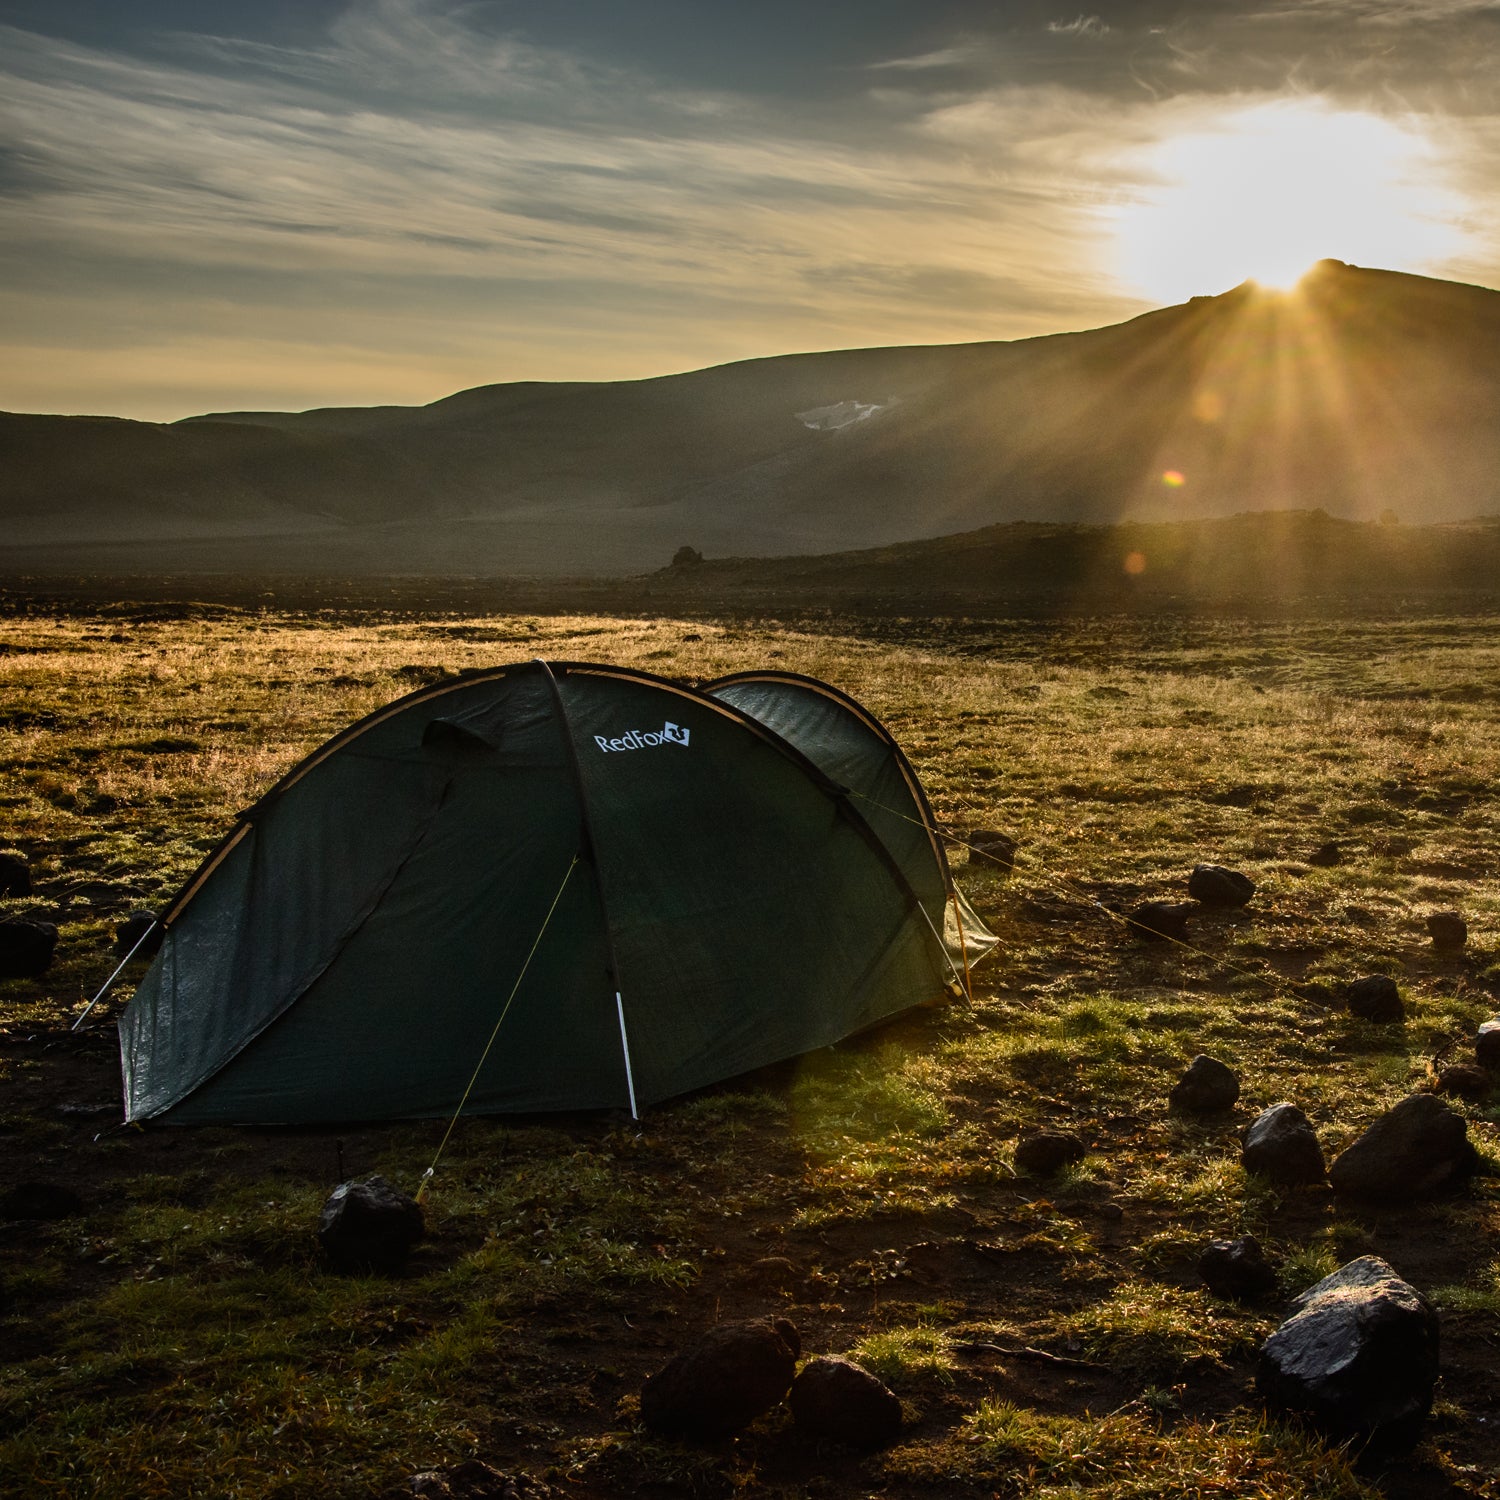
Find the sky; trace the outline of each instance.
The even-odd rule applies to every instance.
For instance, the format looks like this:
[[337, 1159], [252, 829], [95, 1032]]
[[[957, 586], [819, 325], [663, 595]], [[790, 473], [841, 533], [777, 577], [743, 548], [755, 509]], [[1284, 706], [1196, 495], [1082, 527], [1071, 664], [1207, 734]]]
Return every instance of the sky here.
[[204, 411], [427, 402], [468, 386], [504, 381], [630, 379], [798, 350], [1028, 337], [1107, 324], [1253, 278], [1279, 284], [1319, 256], [1500, 287], [1500, 4], [1468, 0], [1134, 1], [1077, 9], [1070, 0], [315, 0], [0, 0], [0, 409], [172, 419]]

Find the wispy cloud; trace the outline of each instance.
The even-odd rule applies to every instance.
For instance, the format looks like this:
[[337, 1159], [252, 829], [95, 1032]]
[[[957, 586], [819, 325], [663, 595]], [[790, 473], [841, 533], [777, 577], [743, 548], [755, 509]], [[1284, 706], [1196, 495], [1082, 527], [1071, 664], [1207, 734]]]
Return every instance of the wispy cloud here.
[[[638, 375], [803, 347], [1022, 336], [1109, 321], [1144, 307], [1113, 276], [1104, 235], [1110, 206], [1139, 192], [1141, 150], [1236, 88], [1222, 48], [1206, 47], [1191, 77], [1171, 70], [1195, 36], [1154, 38], [1157, 99], [1139, 87], [1140, 53], [1120, 16], [1032, 17], [1027, 27], [894, 55], [864, 72], [869, 88], [836, 108], [810, 94], [793, 101], [673, 82], [496, 30], [496, 12], [435, 0], [358, 0], [325, 35], [300, 48], [197, 34], [160, 41], [149, 58], [0, 27], [0, 187], [9, 231], [0, 255], [0, 317], [16, 339], [0, 383], [0, 407], [47, 408], [85, 370], [101, 392], [113, 378], [122, 394], [103, 408], [166, 415], [266, 398], [274, 365], [293, 347], [284, 401], [418, 400], [484, 380]], [[1477, 182], [1499, 175], [1480, 121], [1452, 141]]]

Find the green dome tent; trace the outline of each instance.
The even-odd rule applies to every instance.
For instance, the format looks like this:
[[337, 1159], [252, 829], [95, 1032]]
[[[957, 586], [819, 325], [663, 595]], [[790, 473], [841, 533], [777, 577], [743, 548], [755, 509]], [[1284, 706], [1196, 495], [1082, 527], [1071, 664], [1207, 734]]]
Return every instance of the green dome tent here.
[[995, 944], [954, 888], [921, 786], [889, 734], [855, 703], [823, 684], [785, 674], [746, 674], [697, 691], [642, 673], [606, 666], [533, 662], [447, 680], [384, 707], [317, 749], [245, 814], [164, 915], [165, 942], [120, 1022], [127, 1119], [290, 1123], [619, 1107], [640, 1107], [831, 1043], [957, 988], [964, 971]]

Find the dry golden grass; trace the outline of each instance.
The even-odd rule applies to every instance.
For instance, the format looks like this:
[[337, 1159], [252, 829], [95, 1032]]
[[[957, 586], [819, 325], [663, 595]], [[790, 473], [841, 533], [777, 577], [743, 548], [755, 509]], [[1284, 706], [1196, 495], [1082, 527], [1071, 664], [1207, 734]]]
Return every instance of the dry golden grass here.
[[[0, 750], [4, 841], [31, 856], [38, 893], [8, 905], [61, 923], [60, 961], [43, 982], [0, 982], [0, 1072], [12, 1178], [79, 1173], [92, 1211], [0, 1252], [12, 1300], [0, 1398], [0, 1489], [13, 1494], [363, 1497], [413, 1470], [475, 1454], [587, 1495], [658, 1493], [1350, 1496], [1375, 1492], [1338, 1453], [1261, 1420], [1248, 1387], [1254, 1347], [1278, 1311], [1218, 1304], [1197, 1286], [1192, 1260], [1205, 1238], [1253, 1229], [1282, 1260], [1289, 1292], [1355, 1253], [1380, 1252], [1445, 1304], [1448, 1387], [1430, 1442], [1383, 1481], [1387, 1495], [1493, 1494], [1496, 1181], [1419, 1214], [1364, 1214], [1316, 1192], [1276, 1193], [1241, 1171], [1234, 1131], [1266, 1103], [1296, 1098], [1335, 1150], [1385, 1105], [1424, 1082], [1429, 1058], [1500, 1008], [1500, 627], [1486, 618], [1381, 621], [668, 619], [560, 615], [412, 618], [142, 608], [0, 619]], [[327, 736], [431, 676], [535, 657], [607, 660], [687, 679], [770, 665], [827, 679], [871, 706], [903, 742], [948, 825], [1005, 828], [1023, 843], [1016, 872], [958, 871], [1003, 944], [970, 1007], [925, 1014], [786, 1071], [655, 1110], [639, 1136], [608, 1121], [464, 1122], [430, 1202], [431, 1240], [406, 1279], [337, 1279], [319, 1271], [309, 1230], [336, 1159], [327, 1133], [165, 1132], [102, 1139], [56, 1115], [57, 1090], [76, 1087], [63, 1027], [107, 967], [110, 925], [128, 907], [165, 900], [243, 808]], [[712, 1319], [768, 1311], [792, 1315], [812, 1352], [859, 1350], [891, 1375], [914, 1423], [906, 1441], [868, 1460], [807, 1449], [775, 1415], [722, 1451], [657, 1443], [634, 1427], [633, 1390], [673, 1347]], [[1196, 921], [1191, 949], [1135, 944], [1108, 909], [1182, 891], [1199, 859], [1242, 867], [1260, 886], [1247, 913]], [[1230, 1057], [1244, 1076], [1241, 1106], [1218, 1122], [1168, 1117], [1166, 1089], [1196, 1051]], [[348, 1165], [414, 1185], [437, 1132], [417, 1124], [350, 1133]], [[1091, 1154], [1049, 1185], [1014, 1176], [1017, 1132], [1036, 1123], [1079, 1130]], [[1374, 970], [1398, 975], [1411, 1011], [1405, 1027], [1361, 1027], [1337, 1006], [1343, 982]], [[1473, 935], [1462, 959], [1432, 953], [1423, 914], [1461, 906]], [[1465, 1105], [1480, 1149], [1495, 1159], [1500, 1097]], [[1019, 1347], [1078, 1361], [1077, 1371], [999, 1352]], [[786, 1277], [754, 1271], [767, 1255], [792, 1264]], [[1309, 862], [1331, 840], [1342, 863]]]

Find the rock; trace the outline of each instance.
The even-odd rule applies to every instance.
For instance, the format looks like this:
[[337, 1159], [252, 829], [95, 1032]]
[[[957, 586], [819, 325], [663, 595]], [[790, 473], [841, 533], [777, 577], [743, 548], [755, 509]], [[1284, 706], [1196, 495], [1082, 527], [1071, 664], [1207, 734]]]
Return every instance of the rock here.
[[1476, 1039], [1476, 1060], [1481, 1067], [1500, 1070], [1500, 1019], [1494, 1019], [1481, 1024]]
[[1325, 1159], [1315, 1131], [1304, 1112], [1290, 1102], [1282, 1102], [1265, 1109], [1246, 1131], [1242, 1149], [1242, 1164], [1246, 1171], [1266, 1177], [1278, 1184], [1288, 1186], [1322, 1181], [1326, 1173]]
[[158, 925], [156, 914], [148, 911], [132, 911], [115, 928], [114, 953], [122, 959], [133, 952], [136, 959], [150, 959], [160, 951], [165, 934], [163, 929]]
[[1196, 1113], [1208, 1113], [1226, 1110], [1233, 1106], [1239, 1098], [1240, 1086], [1237, 1076], [1225, 1063], [1201, 1053], [1195, 1058], [1170, 1091], [1169, 1107]]
[[1469, 1098], [1478, 1098], [1490, 1092], [1496, 1085], [1496, 1079], [1488, 1069], [1470, 1063], [1455, 1063], [1437, 1068], [1434, 1074], [1433, 1087], [1435, 1092]]
[[1086, 1153], [1086, 1147], [1080, 1137], [1070, 1132], [1043, 1130], [1023, 1134], [1015, 1147], [1014, 1160], [1017, 1170], [1036, 1177], [1051, 1176], [1066, 1166], [1082, 1160]]
[[1304, 1416], [1337, 1440], [1375, 1440], [1379, 1447], [1394, 1449], [1414, 1444], [1430, 1409], [1438, 1370], [1438, 1318], [1430, 1304], [1382, 1259], [1370, 1255], [1350, 1262], [1294, 1300], [1296, 1311], [1261, 1347], [1256, 1386], [1272, 1407]]
[[1478, 1155], [1467, 1136], [1467, 1121], [1432, 1093], [1410, 1095], [1382, 1115], [1336, 1158], [1329, 1169], [1329, 1180], [1335, 1191], [1344, 1196], [1402, 1203], [1459, 1187], [1478, 1168]]
[[900, 1401], [886, 1385], [861, 1365], [840, 1356], [823, 1356], [806, 1363], [792, 1384], [789, 1403], [798, 1428], [808, 1438], [832, 1440], [858, 1449], [873, 1449], [890, 1443], [899, 1435], [903, 1421]]
[[0, 852], [0, 897], [25, 897], [32, 893], [32, 884], [28, 864], [23, 856], [14, 851]]
[[695, 1345], [679, 1353], [661, 1370], [647, 1379], [641, 1391], [640, 1411], [643, 1424], [662, 1435], [712, 1442], [735, 1433], [780, 1402], [791, 1386], [801, 1345], [795, 1326], [783, 1318], [724, 1323], [710, 1329]]
[[391, 1272], [399, 1270], [425, 1231], [422, 1207], [378, 1174], [363, 1180], [350, 1180], [338, 1185], [325, 1203], [319, 1215], [318, 1238], [331, 1269], [358, 1273], [362, 1271]]
[[970, 833], [965, 841], [968, 849], [971, 864], [991, 866], [1008, 872], [1013, 869], [1019, 847], [1018, 843], [1013, 837], [999, 830], [981, 829]]
[[678, 569], [695, 568], [704, 562], [703, 553], [689, 545], [684, 544], [677, 549], [671, 560], [671, 566]]
[[1426, 926], [1434, 948], [1443, 952], [1456, 952], [1464, 947], [1468, 938], [1467, 923], [1457, 910], [1445, 910], [1429, 914], [1426, 919]]
[[0, 979], [38, 977], [51, 966], [59, 931], [53, 924], [30, 918], [11, 918], [0, 921]]
[[804, 1279], [803, 1274], [792, 1260], [784, 1256], [767, 1256], [756, 1260], [743, 1268], [737, 1273], [735, 1280], [742, 1285], [778, 1291], [789, 1291]]
[[1193, 904], [1153, 901], [1142, 905], [1129, 914], [1127, 921], [1136, 937], [1146, 941], [1171, 940], [1186, 941], [1188, 936], [1187, 921], [1196, 909]]
[[1391, 1022], [1404, 1020], [1405, 1011], [1398, 985], [1394, 979], [1385, 975], [1374, 975], [1351, 982], [1346, 988], [1345, 997], [1350, 1013], [1374, 1022]]
[[1328, 841], [1321, 845], [1308, 856], [1307, 863], [1317, 867], [1335, 867], [1342, 863], [1343, 856], [1341, 848], [1336, 842]]
[[1253, 1301], [1272, 1292], [1277, 1286], [1277, 1272], [1267, 1260], [1259, 1243], [1253, 1236], [1247, 1235], [1236, 1239], [1211, 1241], [1199, 1257], [1198, 1270], [1209, 1290], [1217, 1296], [1233, 1300]]
[[1191, 898], [1205, 905], [1227, 907], [1243, 907], [1253, 898], [1256, 888], [1254, 882], [1242, 873], [1218, 865], [1201, 863], [1194, 867], [1189, 876], [1188, 893]]
[[35, 1220], [51, 1221], [80, 1216], [86, 1212], [82, 1198], [74, 1190], [62, 1185], [36, 1181], [25, 1181], [12, 1188], [0, 1197], [0, 1218], [6, 1221]]

